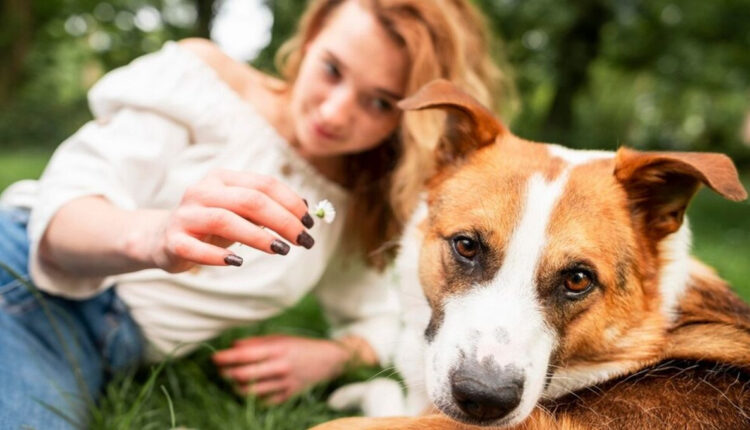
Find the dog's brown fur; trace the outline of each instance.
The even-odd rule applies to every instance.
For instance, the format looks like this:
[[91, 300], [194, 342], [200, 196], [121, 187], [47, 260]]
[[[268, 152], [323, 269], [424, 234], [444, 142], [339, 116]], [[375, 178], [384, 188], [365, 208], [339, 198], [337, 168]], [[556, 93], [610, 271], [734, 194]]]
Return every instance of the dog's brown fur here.
[[[560, 344], [549, 362], [557, 368], [584, 368], [603, 363], [617, 365], [621, 375], [551, 400], [541, 400], [532, 414], [513, 429], [533, 429], [750, 428], [750, 309], [710, 268], [692, 259], [686, 288], [679, 298], [673, 320], [661, 310], [660, 272], [664, 265], [659, 245], [664, 238], [681, 228], [685, 209], [701, 182], [732, 201], [747, 197], [729, 158], [716, 154], [674, 153], [643, 153], [622, 148], [614, 159], [595, 161], [571, 168], [567, 187], [550, 222], [547, 249], [538, 276], [545, 278], [544, 267], [555, 269], [573, 244], [591, 249], [574, 249], [577, 254], [590, 255], [603, 266], [602, 283], [610, 286], [610, 292], [582, 300], [578, 305], [561, 310], [547, 308], [546, 320], [560, 331]], [[406, 102], [407, 108], [445, 108], [466, 114], [471, 121], [455, 124], [437, 152], [439, 172], [429, 183], [428, 205], [438, 214], [455, 213], [430, 220], [420, 258], [420, 279], [433, 310], [444, 295], [472, 287], [470, 282], [454, 277], [449, 265], [429, 264], [440, 260], [440, 251], [431, 235], [439, 236], [461, 224], [478, 225], [495, 219], [492, 249], [503, 252], [520, 198], [524, 174], [534, 171], [555, 179], [563, 168], [562, 160], [550, 156], [543, 145], [513, 137], [491, 114], [446, 83], [437, 83]], [[317, 429], [476, 429], [439, 414], [413, 418], [350, 418], [326, 424]], [[485, 188], [495, 190], [491, 202], [471, 190]], [[487, 217], [485, 212], [504, 216]], [[627, 227], [612, 229], [613, 224]]]

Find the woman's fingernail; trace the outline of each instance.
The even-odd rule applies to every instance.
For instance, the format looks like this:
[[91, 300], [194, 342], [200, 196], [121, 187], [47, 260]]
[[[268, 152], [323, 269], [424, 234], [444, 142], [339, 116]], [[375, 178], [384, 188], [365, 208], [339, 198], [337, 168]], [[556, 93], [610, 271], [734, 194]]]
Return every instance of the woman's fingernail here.
[[302, 231], [297, 238], [297, 243], [302, 246], [308, 249], [310, 249], [314, 244], [314, 240], [306, 231]]
[[314, 220], [313, 219], [309, 214], [310, 213], [305, 213], [305, 214], [301, 219], [301, 220], [303, 224], [307, 229], [312, 228], [314, 224]]
[[281, 255], [285, 255], [289, 253], [290, 247], [289, 245], [277, 239], [273, 241], [270, 247], [276, 253]]
[[309, 207], [309, 205], [307, 199], [304, 199], [303, 197], [303, 202], [305, 203], [306, 207], [310, 208]]
[[224, 262], [228, 265], [237, 266], [241, 266], [243, 262], [243, 260], [241, 257], [234, 254], [229, 254], [224, 258]]

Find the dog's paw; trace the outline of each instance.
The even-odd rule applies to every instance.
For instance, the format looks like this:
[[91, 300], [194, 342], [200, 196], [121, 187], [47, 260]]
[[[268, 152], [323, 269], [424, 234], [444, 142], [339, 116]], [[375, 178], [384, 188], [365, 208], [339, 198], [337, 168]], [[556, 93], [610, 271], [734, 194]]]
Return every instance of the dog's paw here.
[[367, 390], [367, 382], [359, 382], [345, 385], [335, 390], [329, 397], [327, 401], [328, 406], [332, 409], [340, 411], [345, 410], [360, 409], [361, 407], [362, 399]]
[[345, 410], [360, 409], [365, 416], [374, 417], [405, 415], [405, 399], [401, 386], [394, 380], [383, 378], [378, 378], [371, 381], [349, 384], [334, 391], [327, 401], [328, 406], [335, 410]]

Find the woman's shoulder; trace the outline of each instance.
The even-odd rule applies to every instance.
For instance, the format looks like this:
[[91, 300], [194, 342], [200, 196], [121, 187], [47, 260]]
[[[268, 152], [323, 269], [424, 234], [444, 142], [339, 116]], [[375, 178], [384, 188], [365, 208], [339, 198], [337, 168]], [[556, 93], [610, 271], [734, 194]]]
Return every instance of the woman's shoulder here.
[[179, 46], [189, 51], [199, 58], [208, 66], [213, 69], [219, 78], [241, 97], [255, 106], [268, 106], [271, 98], [275, 98], [286, 89], [286, 82], [262, 72], [247, 64], [236, 60], [226, 54], [212, 41], [200, 38], [188, 38], [178, 41]]
[[89, 104], [95, 118], [105, 121], [124, 108], [133, 108], [163, 115], [186, 126], [198, 137], [205, 135], [206, 139], [221, 140], [219, 136], [231, 129], [237, 115], [246, 115], [247, 103], [240, 97], [228, 76], [239, 75], [241, 70], [250, 68], [224, 55], [210, 40], [190, 39], [182, 42], [167, 42], [160, 50], [138, 57], [130, 63], [109, 72], [100, 79], [89, 92]]
[[105, 118], [114, 114], [124, 107], [143, 109], [175, 116], [180, 120], [186, 120], [180, 114], [191, 115], [190, 106], [203, 106], [219, 96], [222, 91], [215, 91], [219, 80], [216, 75], [200, 58], [173, 42], [168, 42], [159, 50], [136, 58], [129, 63], [110, 71], [100, 78], [88, 93], [89, 103], [95, 118]]
[[246, 81], [250, 78], [250, 67], [240, 63], [227, 55], [215, 44], [210, 40], [199, 38], [187, 38], [177, 42], [180, 47], [185, 49], [193, 54], [209, 67], [213, 69], [217, 76], [233, 89], [237, 92], [241, 92], [242, 88], [246, 85]]

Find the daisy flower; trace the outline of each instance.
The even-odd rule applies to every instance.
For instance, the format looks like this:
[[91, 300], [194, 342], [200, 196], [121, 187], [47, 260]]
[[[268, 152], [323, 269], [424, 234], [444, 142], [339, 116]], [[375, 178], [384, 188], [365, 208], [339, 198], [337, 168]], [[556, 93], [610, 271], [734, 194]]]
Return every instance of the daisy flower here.
[[314, 210], [314, 214], [319, 218], [323, 219], [325, 222], [330, 224], [335, 218], [336, 212], [331, 202], [325, 199], [317, 203]]

